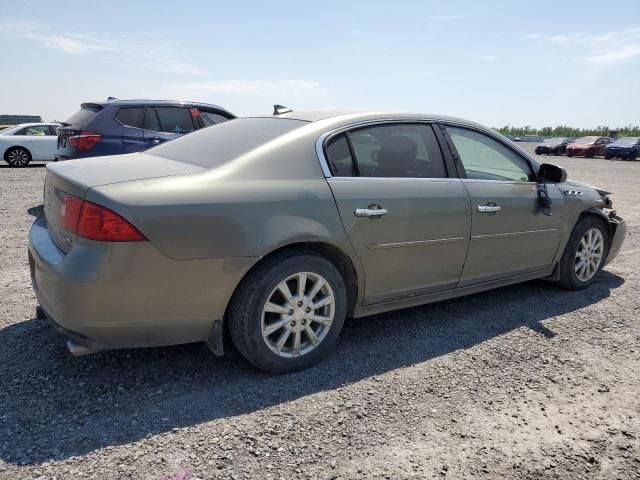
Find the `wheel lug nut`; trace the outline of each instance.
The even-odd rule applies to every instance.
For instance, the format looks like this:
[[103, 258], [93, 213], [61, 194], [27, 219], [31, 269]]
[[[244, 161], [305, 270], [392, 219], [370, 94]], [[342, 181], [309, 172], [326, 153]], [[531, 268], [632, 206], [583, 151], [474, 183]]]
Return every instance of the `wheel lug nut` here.
[[302, 319], [301, 322], [302, 325], [305, 325], [306, 324], [306, 320]]
[[296, 322], [295, 321], [291, 321], [290, 325], [292, 326], [292, 327], [296, 325]]
[[294, 311], [293, 309], [290, 309], [288, 312], [289, 315], [293, 315]]
[[301, 301], [298, 302], [298, 307], [301, 307], [303, 304], [303, 302]]
[[310, 306], [309, 308], [308, 306], [305, 310], [306, 313], [309, 313], [311, 310]]

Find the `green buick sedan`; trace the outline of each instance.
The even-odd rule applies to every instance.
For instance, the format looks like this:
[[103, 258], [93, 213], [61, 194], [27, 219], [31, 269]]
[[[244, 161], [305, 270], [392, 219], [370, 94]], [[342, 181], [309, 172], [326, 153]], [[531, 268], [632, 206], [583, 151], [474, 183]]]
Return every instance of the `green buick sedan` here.
[[42, 311], [56, 330], [68, 338], [67, 346], [74, 356], [103, 350], [205, 342], [217, 356], [223, 354], [224, 330], [244, 357], [257, 367], [272, 372], [288, 372], [308, 367], [328, 353], [338, 337], [346, 317], [360, 317], [464, 295], [542, 277], [569, 289], [588, 288], [604, 265], [618, 254], [626, 232], [625, 222], [613, 211], [609, 193], [586, 184], [569, 181], [563, 168], [540, 163], [492, 129], [461, 119], [423, 114], [276, 111], [273, 116], [242, 118], [198, 131], [141, 153], [48, 164], [44, 190], [44, 211], [30, 229], [29, 256], [33, 286]]

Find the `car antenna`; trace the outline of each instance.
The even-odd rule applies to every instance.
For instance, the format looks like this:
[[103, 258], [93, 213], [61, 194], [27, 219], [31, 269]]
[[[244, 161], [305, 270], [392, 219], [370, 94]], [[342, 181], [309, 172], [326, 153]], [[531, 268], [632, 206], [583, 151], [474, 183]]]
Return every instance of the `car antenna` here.
[[110, 96], [107, 98], [107, 102], [108, 100], [109, 102], [118, 100], [118, 98]]
[[293, 110], [285, 106], [276, 104], [274, 106], [273, 116], [289, 113], [293, 111]]

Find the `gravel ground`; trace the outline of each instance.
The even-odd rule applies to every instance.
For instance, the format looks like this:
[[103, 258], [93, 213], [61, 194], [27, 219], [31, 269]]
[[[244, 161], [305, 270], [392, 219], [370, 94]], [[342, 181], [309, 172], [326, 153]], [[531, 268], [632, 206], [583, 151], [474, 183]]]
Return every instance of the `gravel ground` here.
[[222, 359], [214, 358], [203, 345], [99, 353], [91, 357], [71, 358], [63, 340], [43, 321], [34, 318], [35, 300], [31, 290], [26, 255], [27, 230], [41, 202], [44, 169], [40, 166], [19, 170], [0, 167], [0, 233], [3, 245], [0, 262], [0, 478], [13, 479], [147, 479], [160, 480], [227, 479], [488, 478], [639, 479], [640, 475], [640, 265], [640, 163], [586, 159], [549, 159], [567, 166], [570, 176], [614, 191], [614, 205], [631, 227], [622, 253], [587, 291], [567, 292], [539, 280], [459, 299], [348, 322], [331, 356], [312, 370], [277, 377], [260, 373], [233, 354]]

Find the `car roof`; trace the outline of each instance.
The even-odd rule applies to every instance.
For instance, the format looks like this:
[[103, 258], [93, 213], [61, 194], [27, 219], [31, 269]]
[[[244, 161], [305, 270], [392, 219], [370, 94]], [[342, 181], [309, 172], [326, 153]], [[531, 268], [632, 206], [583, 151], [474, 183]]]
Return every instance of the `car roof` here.
[[[315, 122], [325, 120], [329, 121], [333, 120], [337, 123], [356, 120], [366, 121], [373, 120], [391, 120], [395, 119], [410, 120], [425, 120], [458, 123], [477, 126], [487, 130], [487, 127], [482, 125], [462, 118], [430, 113], [421, 113], [381, 111], [347, 110], [337, 110], [322, 110], [294, 111], [274, 116], [274, 118], [281, 118], [297, 120], [309, 122]], [[258, 117], [267, 117], [265, 116], [255, 116]]]
[[118, 106], [135, 106], [160, 105], [177, 106], [184, 105], [213, 108], [229, 113], [226, 109], [217, 105], [199, 102], [180, 100], [145, 99], [127, 99], [125, 100], [117, 99], [112, 100], [95, 102], [83, 102], [83, 105], [97, 105], [104, 107], [111, 105]]
[[15, 125], [10, 126], [9, 128], [16, 128], [21, 127], [21, 128], [25, 127], [40, 126], [47, 126], [54, 125], [59, 126], [62, 124], [55, 122], [35, 122], [33, 123], [23, 123]]

